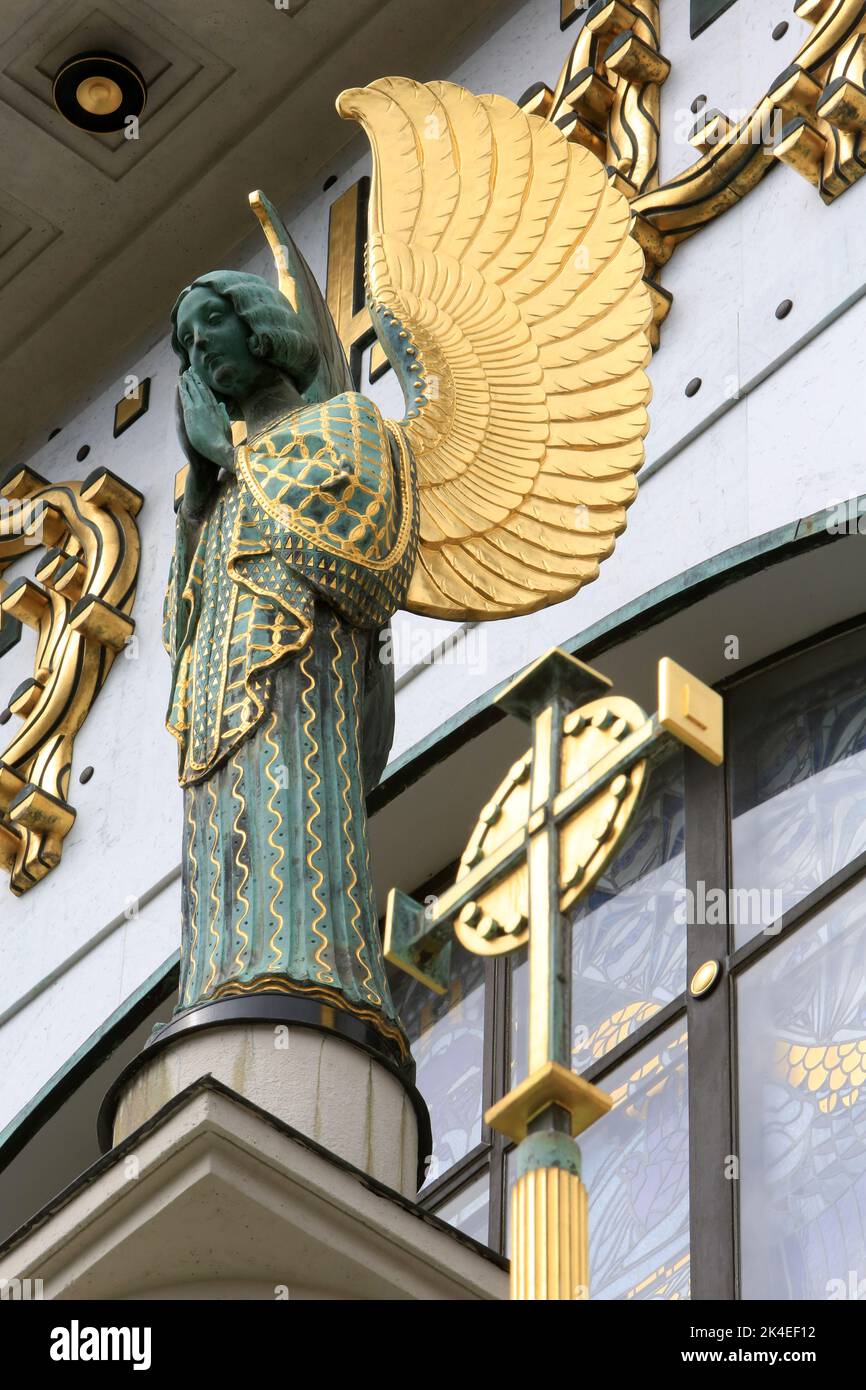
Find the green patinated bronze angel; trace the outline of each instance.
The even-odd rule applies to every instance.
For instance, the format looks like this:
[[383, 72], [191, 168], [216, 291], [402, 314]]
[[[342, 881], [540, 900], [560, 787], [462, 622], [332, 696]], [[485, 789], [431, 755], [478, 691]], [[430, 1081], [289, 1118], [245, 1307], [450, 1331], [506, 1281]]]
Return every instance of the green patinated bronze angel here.
[[365, 799], [384, 767], [393, 735], [394, 683], [381, 634], [399, 607], [451, 620], [524, 614], [568, 596], [593, 577], [625, 524], [646, 431], [649, 302], [626, 203], [593, 155], [501, 97], [477, 97], [449, 84], [387, 79], [340, 97], [340, 113], [362, 120], [375, 153], [367, 261], [368, 302], [373, 324], [409, 402], [402, 422], [384, 421], [374, 403], [356, 392], [334, 324], [314, 279], [267, 200], [251, 195], [278, 264], [279, 290], [257, 276], [224, 270], [204, 275], [181, 292], [172, 312], [172, 343], [181, 363], [178, 434], [189, 462], [165, 611], [165, 639], [173, 667], [168, 726], [178, 741], [185, 812], [180, 1013], [210, 1001], [259, 993], [307, 996], [365, 1021], [398, 1060], [409, 1055], [385, 976], [368, 852]]
[[[168, 725], [181, 744], [180, 778], [185, 798], [183, 1007], [248, 992], [302, 990], [358, 1013], [403, 1047], [382, 964], [367, 848], [364, 795], [382, 772], [393, 734], [393, 679], [380, 657], [380, 631], [406, 595], [417, 551], [417, 497], [408, 447], [395, 428], [386, 427], [374, 405], [353, 391], [341, 348], [330, 333], [323, 344], [283, 295], [256, 276], [217, 271], [183, 290], [172, 314], [173, 344], [183, 366], [179, 389], [181, 435], [189, 462], [166, 612], [166, 638], [175, 671]], [[247, 440], [235, 449], [228, 410], [246, 425]]]

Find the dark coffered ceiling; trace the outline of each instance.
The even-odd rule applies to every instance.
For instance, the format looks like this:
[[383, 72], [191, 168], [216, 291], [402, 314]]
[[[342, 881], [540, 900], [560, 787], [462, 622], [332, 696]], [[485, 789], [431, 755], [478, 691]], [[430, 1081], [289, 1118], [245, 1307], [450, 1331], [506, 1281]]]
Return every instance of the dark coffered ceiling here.
[[[246, 192], [260, 185], [276, 200], [286, 200], [357, 134], [333, 110], [339, 90], [394, 71], [425, 78], [443, 75], [438, 63], [484, 12], [513, 7], [498, 0], [287, 0], [207, 0], [3, 0], [0, 17], [0, 454], [6, 461], [43, 438], [74, 404], [117, 370], [122, 353], [161, 321], [180, 284], [238, 244], [250, 231]], [[135, 64], [149, 85], [148, 103], [137, 140], [81, 132], [53, 110], [51, 80], [65, 58], [93, 49], [115, 51]]]

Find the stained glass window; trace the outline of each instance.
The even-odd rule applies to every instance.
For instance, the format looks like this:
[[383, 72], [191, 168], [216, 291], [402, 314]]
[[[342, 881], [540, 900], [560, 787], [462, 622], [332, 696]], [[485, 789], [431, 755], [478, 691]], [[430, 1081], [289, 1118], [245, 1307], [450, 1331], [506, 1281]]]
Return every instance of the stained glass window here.
[[395, 1003], [411, 1044], [417, 1068], [416, 1083], [430, 1110], [433, 1139], [433, 1160], [426, 1179], [431, 1183], [480, 1143], [482, 1120], [482, 1087], [484, 1052], [484, 960], [463, 950], [454, 950], [451, 987], [445, 995], [437, 995], [407, 975], [401, 974], [391, 982]]
[[451, 1225], [482, 1243], [487, 1244], [488, 1238], [489, 1175], [485, 1173], [467, 1186], [436, 1210], [436, 1214]]
[[734, 883], [737, 895], [732, 904], [737, 946], [753, 937], [866, 849], [866, 630], [860, 630], [791, 658], [747, 682], [728, 697]]
[[863, 1298], [866, 1288], [866, 1228], [866, 884], [862, 880], [789, 938], [780, 942], [743, 974], [738, 986], [740, 1081], [740, 1220], [742, 1297], [748, 1299], [800, 1299]]
[[[687, 1038], [684, 1018], [644, 1047], [600, 1083], [613, 1096], [614, 1108], [580, 1137], [584, 1181], [589, 1194], [591, 1300], [689, 1298], [689, 1211]], [[513, 1154], [509, 1156], [509, 1189], [513, 1176]]]
[[[572, 1067], [579, 1072], [603, 1056], [685, 988], [686, 932], [683, 896], [685, 887], [682, 758], [678, 750], [652, 775], [630, 831], [607, 870], [573, 913], [573, 1030]], [[527, 1075], [528, 964], [525, 960], [512, 972], [512, 1086]]]

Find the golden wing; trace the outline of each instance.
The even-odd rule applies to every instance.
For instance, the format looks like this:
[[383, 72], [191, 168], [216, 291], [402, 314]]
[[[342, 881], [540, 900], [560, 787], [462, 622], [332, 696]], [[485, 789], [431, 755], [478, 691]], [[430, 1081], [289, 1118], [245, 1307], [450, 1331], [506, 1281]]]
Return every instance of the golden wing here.
[[367, 257], [367, 294], [375, 329], [411, 403], [403, 425], [416, 458], [420, 505], [420, 555], [405, 607], [440, 619], [486, 619], [527, 613], [569, 597], [598, 574], [599, 562], [611, 553], [637, 489], [635, 474], [643, 461], [647, 418], [650, 304], [641, 249], [630, 234], [631, 212], [594, 154], [566, 140], [559, 129], [498, 96], [475, 96], [457, 85], [387, 78], [340, 95], [339, 114], [360, 121], [372, 144], [373, 164]]

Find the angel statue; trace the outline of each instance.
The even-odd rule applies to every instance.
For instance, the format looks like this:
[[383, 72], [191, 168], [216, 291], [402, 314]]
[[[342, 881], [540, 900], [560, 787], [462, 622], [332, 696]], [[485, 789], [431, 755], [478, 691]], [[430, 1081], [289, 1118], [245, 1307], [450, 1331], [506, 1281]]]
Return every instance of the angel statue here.
[[394, 729], [394, 676], [381, 635], [398, 608], [449, 620], [492, 619], [528, 613], [571, 596], [594, 577], [625, 524], [647, 428], [649, 299], [627, 205], [596, 156], [500, 96], [474, 96], [459, 86], [394, 78], [342, 93], [337, 110], [365, 128], [374, 151], [366, 275], [371, 319], [409, 405], [400, 423], [383, 419], [374, 403], [355, 391], [331, 316], [309, 270], [267, 200], [250, 195], [278, 263], [279, 290], [257, 276], [230, 271], [207, 273], [181, 291], [172, 313], [172, 344], [180, 360], [179, 434], [188, 462], [165, 612], [165, 641], [173, 665], [168, 727], [177, 739], [185, 809], [180, 1014], [209, 1002], [264, 992], [304, 997], [366, 1026], [397, 1065], [410, 1055], [385, 975], [368, 851], [365, 798], [384, 769]]

